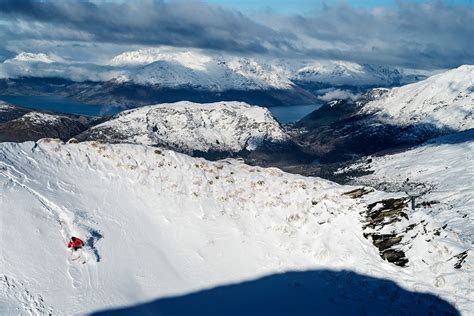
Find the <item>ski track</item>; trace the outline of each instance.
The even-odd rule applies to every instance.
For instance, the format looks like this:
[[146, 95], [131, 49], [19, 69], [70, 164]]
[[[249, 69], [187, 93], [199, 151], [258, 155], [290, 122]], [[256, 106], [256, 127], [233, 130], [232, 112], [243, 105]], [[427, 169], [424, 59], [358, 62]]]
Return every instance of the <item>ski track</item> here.
[[[70, 211], [59, 206], [26, 184], [30, 179], [26, 174], [20, 171], [13, 166], [0, 161], [0, 175], [2, 175], [15, 184], [23, 188], [37, 199], [46, 211], [56, 220], [60, 227], [60, 231], [64, 244], [67, 244], [74, 231], [76, 231], [74, 224], [74, 216]], [[98, 274], [94, 273], [95, 277], [93, 281], [90, 268], [80, 267], [91, 259], [86, 250], [82, 249], [79, 254], [78, 261], [73, 260], [74, 253], [66, 260], [68, 265], [67, 272], [71, 280], [71, 283], [74, 288], [81, 288], [85, 278], [88, 282], [88, 287], [91, 288], [99, 284], [97, 280]], [[100, 260], [100, 255], [94, 243], [99, 239], [103, 237], [99, 232], [85, 225], [79, 225], [84, 227], [91, 235], [86, 242], [86, 246], [90, 247], [98, 263]], [[61, 183], [60, 186], [72, 188], [71, 184]], [[82, 271], [86, 272], [85, 276]], [[51, 184], [48, 181], [48, 186]]]

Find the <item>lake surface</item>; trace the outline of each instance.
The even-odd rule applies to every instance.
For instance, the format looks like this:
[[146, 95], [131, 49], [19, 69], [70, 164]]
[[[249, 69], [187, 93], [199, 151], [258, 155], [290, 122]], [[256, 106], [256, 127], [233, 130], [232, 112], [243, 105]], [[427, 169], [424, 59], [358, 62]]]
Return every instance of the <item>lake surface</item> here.
[[117, 106], [110, 106], [86, 104], [67, 98], [59, 96], [8, 96], [0, 95], [0, 100], [29, 109], [38, 110], [42, 110], [59, 113], [72, 114], [90, 116], [106, 116], [115, 114], [123, 110], [123, 109]]
[[286, 106], [282, 106], [272, 107], [268, 108], [272, 113], [275, 118], [281, 123], [287, 123], [294, 122], [298, 121], [310, 113], [320, 108], [324, 104], [322, 103], [318, 104], [306, 105]]
[[[0, 95], [0, 100], [23, 107], [35, 110], [42, 110], [59, 113], [72, 114], [90, 116], [106, 116], [113, 115], [123, 110], [120, 106], [94, 105], [82, 103], [65, 97], [57, 96], [10, 96]], [[322, 106], [322, 104], [315, 104], [311, 105], [289, 106], [280, 106], [268, 108], [276, 119], [283, 123], [296, 122], [308, 114]]]

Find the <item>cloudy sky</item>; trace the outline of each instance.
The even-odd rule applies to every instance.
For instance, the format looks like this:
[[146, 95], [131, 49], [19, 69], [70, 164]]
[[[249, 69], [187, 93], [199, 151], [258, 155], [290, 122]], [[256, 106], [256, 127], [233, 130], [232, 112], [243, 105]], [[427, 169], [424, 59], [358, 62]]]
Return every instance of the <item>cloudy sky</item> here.
[[214, 52], [273, 58], [308, 59], [333, 59], [425, 69], [449, 68], [464, 64], [474, 64], [474, 5], [471, 0], [429, 1], [354, 0], [348, 1], [284, 0], [211, 0], [207, 1], [193, 0], [111, 0], [107, 1], [95, 0], [0, 0], [0, 54], [2, 59], [11, 57], [22, 51], [53, 54], [72, 60], [99, 62], [125, 51], [143, 47], [173, 46], [183, 48], [198, 48]]

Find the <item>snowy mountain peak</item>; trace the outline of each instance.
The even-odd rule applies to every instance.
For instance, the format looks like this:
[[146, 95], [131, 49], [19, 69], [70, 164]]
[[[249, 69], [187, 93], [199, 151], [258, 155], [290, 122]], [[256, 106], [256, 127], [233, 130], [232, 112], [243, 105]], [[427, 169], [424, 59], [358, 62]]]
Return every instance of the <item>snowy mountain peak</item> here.
[[387, 67], [375, 65], [363, 65], [355, 63], [343, 61], [336, 61], [329, 60], [325, 61], [315, 61], [301, 68], [292, 76], [295, 80], [300, 81], [320, 83], [327, 83], [335, 85], [371, 86], [372, 85], [393, 85], [399, 83], [402, 78], [402, 74], [398, 70]]
[[10, 61], [29, 62], [30, 62], [53, 63], [57, 61], [59, 61], [55, 57], [42, 53], [36, 53], [38, 54], [33, 53], [21, 52], [12, 59], [7, 60], [6, 62]]
[[391, 89], [388, 93], [383, 94], [382, 97], [368, 103], [364, 107], [364, 112], [376, 113], [379, 118], [388, 122], [398, 125], [421, 124], [428, 124], [438, 128], [446, 128], [456, 130], [463, 130], [474, 128], [474, 65], [465, 65], [431, 77], [426, 80], [400, 87]]
[[238, 152], [244, 150], [254, 150], [268, 143], [284, 143], [289, 141], [289, 137], [267, 109], [240, 102], [222, 102], [207, 104], [200, 104], [185, 101], [177, 103], [153, 105], [123, 112], [112, 119], [89, 130], [85, 135], [85, 139], [94, 140], [116, 141], [152, 145], [160, 145], [186, 152], [200, 151], [205, 152]]
[[134, 51], [126, 52], [114, 57], [109, 64], [115, 66], [140, 65], [145, 65], [160, 61], [165, 61], [177, 63], [188, 68], [198, 70], [206, 70], [206, 64], [211, 61], [210, 57], [196, 51], [186, 50], [179, 50], [163, 48], [149, 48]]
[[288, 73], [282, 68], [277, 67], [267, 63], [260, 62], [254, 59], [246, 58], [240, 57], [242, 58], [233, 58], [229, 60], [228, 65], [230, 69], [243, 76], [247, 78], [251, 78], [255, 80], [259, 80], [263, 83], [267, 83], [272, 86], [282, 88], [287, 88], [293, 85], [288, 76]]

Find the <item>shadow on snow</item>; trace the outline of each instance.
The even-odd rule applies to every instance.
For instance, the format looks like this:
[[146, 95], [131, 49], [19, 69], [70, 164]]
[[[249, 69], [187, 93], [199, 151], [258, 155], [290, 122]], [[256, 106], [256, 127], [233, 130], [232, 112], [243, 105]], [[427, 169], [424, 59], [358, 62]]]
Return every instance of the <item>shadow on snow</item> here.
[[370, 277], [347, 271], [314, 270], [303, 272], [290, 272], [266, 276], [258, 279], [235, 284], [220, 286], [180, 296], [162, 298], [149, 302], [123, 308], [100, 311], [93, 314], [97, 316], [104, 315], [254, 315], [270, 315], [274, 316], [285, 315], [459, 315], [458, 311], [446, 301], [432, 294], [412, 292], [402, 288], [392, 281]]

